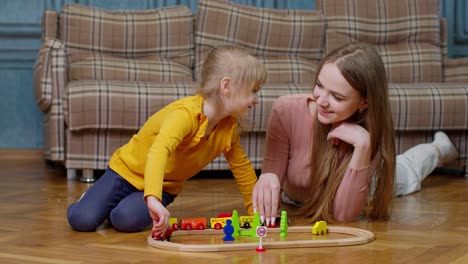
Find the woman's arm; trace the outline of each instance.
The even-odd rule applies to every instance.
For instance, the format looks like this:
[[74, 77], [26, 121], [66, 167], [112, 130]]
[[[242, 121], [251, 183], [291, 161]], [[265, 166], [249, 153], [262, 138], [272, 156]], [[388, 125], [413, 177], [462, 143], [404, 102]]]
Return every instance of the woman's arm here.
[[333, 217], [339, 221], [350, 221], [359, 216], [365, 206], [367, 197], [370, 187], [372, 175], [374, 174], [377, 160], [375, 157], [371, 164], [370, 136], [367, 130], [357, 124], [343, 122], [333, 127], [327, 138], [332, 142], [337, 143], [341, 140], [353, 146], [354, 150], [348, 167], [335, 195], [333, 203]]
[[258, 210], [262, 220], [266, 219], [274, 221], [274, 217], [276, 217], [279, 204], [281, 186], [285, 178], [287, 171], [290, 153], [290, 145], [289, 134], [287, 133], [285, 121], [290, 119], [287, 110], [287, 100], [280, 98], [274, 103], [271, 111], [267, 129], [266, 141], [262, 172], [256, 185], [253, 192], [253, 202], [254, 210]]

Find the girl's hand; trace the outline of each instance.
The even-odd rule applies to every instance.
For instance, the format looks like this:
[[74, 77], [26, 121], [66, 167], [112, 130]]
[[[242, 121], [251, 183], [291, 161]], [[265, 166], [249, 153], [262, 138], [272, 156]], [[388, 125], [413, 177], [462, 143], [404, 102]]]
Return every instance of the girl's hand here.
[[371, 148], [370, 135], [368, 131], [360, 125], [353, 123], [342, 122], [334, 125], [333, 126], [328, 135], [327, 138], [332, 144], [338, 145], [342, 141], [347, 143], [353, 146], [354, 148], [353, 154], [348, 166], [353, 169], [360, 169], [365, 167], [370, 164], [371, 156]]
[[153, 220], [153, 226], [152, 231], [155, 236], [159, 236], [163, 237], [169, 225], [169, 221], [170, 215], [169, 211], [163, 206], [159, 199], [154, 196], [148, 196], [146, 199], [147, 204], [149, 212], [150, 215]]
[[252, 200], [254, 211], [255, 213], [258, 209], [262, 224], [265, 219], [268, 226], [271, 221], [273, 224], [277, 215], [277, 210], [279, 205], [280, 191], [281, 188], [278, 176], [272, 173], [265, 173], [260, 176], [258, 181], [254, 187], [253, 191]]
[[359, 125], [355, 123], [340, 122], [333, 125], [329, 133], [327, 138], [332, 144], [337, 145], [342, 141], [354, 146], [354, 148], [364, 146], [370, 146], [370, 135], [366, 129]]

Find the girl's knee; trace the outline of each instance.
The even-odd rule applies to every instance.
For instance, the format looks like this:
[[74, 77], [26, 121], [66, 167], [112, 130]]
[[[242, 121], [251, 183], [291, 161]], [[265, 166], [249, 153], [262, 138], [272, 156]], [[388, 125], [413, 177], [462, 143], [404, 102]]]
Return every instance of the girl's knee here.
[[96, 229], [103, 221], [99, 219], [95, 214], [77, 208], [76, 203], [70, 205], [67, 211], [67, 218], [70, 225], [75, 231], [86, 232], [91, 232], [96, 230]]
[[142, 214], [126, 213], [121, 210], [113, 210], [110, 215], [110, 221], [115, 229], [120, 232], [132, 233], [133, 232], [139, 232], [145, 230], [153, 222], [149, 214]]

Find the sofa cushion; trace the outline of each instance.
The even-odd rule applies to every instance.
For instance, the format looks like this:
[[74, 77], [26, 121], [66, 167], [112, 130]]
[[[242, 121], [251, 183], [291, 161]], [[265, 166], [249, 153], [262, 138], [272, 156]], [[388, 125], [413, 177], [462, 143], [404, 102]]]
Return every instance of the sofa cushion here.
[[184, 65], [189, 68], [193, 67], [194, 52], [193, 39], [193, 14], [187, 6], [177, 6], [146, 10], [134, 10], [108, 11], [98, 8], [74, 4], [65, 4], [60, 15], [60, 37], [69, 53], [81, 52], [86, 51], [91, 52], [108, 53], [125, 58], [132, 57], [159, 56]]
[[[76, 81], [69, 83], [64, 98], [65, 120], [70, 131], [106, 129], [127, 130], [138, 130], [151, 115], [169, 103], [182, 97], [195, 94], [197, 86], [195, 82], [166, 83], [148, 82], [97, 81]], [[259, 104], [252, 108], [243, 125], [244, 130], [252, 132], [266, 131], [268, 118], [273, 102], [281, 95], [310, 92], [312, 88], [311, 83], [299, 84], [265, 84], [259, 93]]]
[[389, 87], [390, 103], [393, 115], [394, 125], [396, 131], [431, 131], [442, 130], [446, 131], [457, 130], [465, 130], [468, 126], [468, 87], [466, 84], [448, 83], [433, 83], [401, 84], [391, 83]]
[[383, 1], [358, 1], [336, 0], [317, 0], [317, 8], [322, 10], [327, 19], [326, 42], [326, 53], [346, 43], [357, 41], [374, 44], [378, 50], [386, 67], [389, 81], [401, 83], [432, 82], [442, 82], [442, 55], [440, 31], [439, 0], [405, 0]]
[[446, 59], [444, 67], [444, 81], [447, 82], [451, 82], [468, 83], [468, 57], [463, 57], [461, 58], [452, 58]]
[[159, 110], [166, 105], [182, 97], [194, 94], [196, 92], [197, 84], [193, 82], [174, 82], [170, 83], [150, 82], [106, 81], [87, 80], [89, 81], [75, 81], [68, 84], [64, 97], [64, 109], [65, 121], [70, 131], [74, 131], [90, 129], [94, 130], [99, 129], [138, 130], [151, 115]]
[[[228, 44], [241, 46], [253, 55], [258, 57], [265, 62], [269, 75], [267, 82], [271, 83], [281, 80], [282, 83], [299, 83], [303, 81], [305, 75], [313, 75], [315, 69], [312, 65], [317, 63], [321, 59], [323, 49], [325, 20], [321, 12], [313, 10], [296, 10], [259, 8], [235, 3], [231, 1], [217, 0], [200, 0], [196, 17], [195, 42], [195, 78], [198, 78], [201, 66], [209, 51], [215, 46]], [[279, 72], [282, 76], [274, 78]], [[294, 73], [299, 69], [300, 73]]]
[[[194, 94], [198, 84], [194, 82], [166, 83], [143, 82], [99, 81], [75, 81], [68, 84], [64, 99], [66, 122], [70, 131], [103, 129], [136, 130], [154, 113], [169, 103], [182, 97]], [[444, 83], [396, 84], [392, 83], [389, 87], [390, 102], [396, 131], [455, 130], [464, 130], [468, 125], [468, 111], [460, 111], [460, 109], [468, 109], [468, 87], [462, 84]], [[283, 95], [303, 93], [311, 93], [313, 83], [291, 84], [265, 84], [259, 92], [259, 104], [251, 109], [244, 123], [244, 130], [250, 132], [265, 132], [272, 105], [277, 98]]]
[[150, 56], [139, 58], [125, 58], [108, 55], [104, 53], [80, 53], [69, 56], [69, 81], [82, 80], [109, 80], [132, 81], [146, 81], [169, 82], [192, 81], [192, 70], [184, 65], [159, 56]]

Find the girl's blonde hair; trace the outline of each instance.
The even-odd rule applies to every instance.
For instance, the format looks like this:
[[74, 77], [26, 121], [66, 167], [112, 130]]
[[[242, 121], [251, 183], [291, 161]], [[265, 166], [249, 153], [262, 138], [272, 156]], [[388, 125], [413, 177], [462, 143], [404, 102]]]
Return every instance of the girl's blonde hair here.
[[265, 66], [253, 56], [249, 54], [242, 48], [233, 46], [220, 46], [212, 48], [203, 64], [201, 72], [201, 79], [200, 86], [197, 92], [207, 97], [211, 96], [217, 93], [222, 79], [230, 76], [233, 87], [243, 87], [247, 86], [251, 89], [258, 89], [265, 83], [267, 76], [267, 72]]
[[[384, 65], [376, 50], [367, 44], [359, 43], [350, 43], [329, 53], [320, 63], [315, 79], [316, 85], [318, 76], [324, 64], [329, 63], [335, 63], [341, 73], [350, 85], [359, 93], [362, 98], [367, 98], [368, 107], [364, 112], [354, 114], [348, 121], [358, 123], [369, 132], [371, 144], [371, 157], [378, 159], [374, 179], [376, 186], [370, 197], [368, 207], [368, 217], [372, 219], [388, 219], [393, 193], [396, 156], [393, 129], [393, 123], [388, 96], [388, 88]], [[335, 221], [332, 214], [333, 202], [337, 189], [343, 178], [353, 153], [353, 147], [348, 145], [344, 155], [335, 147], [327, 141], [327, 136], [332, 126], [319, 123], [316, 115], [314, 131], [314, 143], [312, 148], [311, 193], [308, 199], [298, 213], [311, 218], [312, 222], [321, 219], [331, 222]]]

